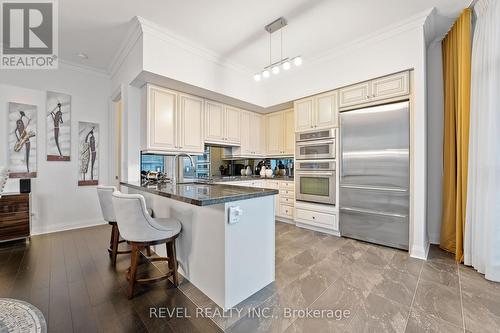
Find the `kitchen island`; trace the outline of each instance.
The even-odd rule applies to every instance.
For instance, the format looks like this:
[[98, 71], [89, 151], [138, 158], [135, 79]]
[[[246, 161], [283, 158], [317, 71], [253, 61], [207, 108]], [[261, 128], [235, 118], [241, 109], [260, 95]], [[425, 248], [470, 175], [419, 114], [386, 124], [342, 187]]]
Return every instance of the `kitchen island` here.
[[[139, 193], [145, 197], [148, 207], [152, 208], [156, 217], [175, 217], [182, 223], [182, 231], [176, 243], [179, 266], [179, 273], [225, 310], [229, 309], [249, 297], [275, 280], [275, 216], [274, 195], [278, 194], [278, 190], [215, 184], [167, 184], [144, 185], [137, 182], [121, 183], [122, 193]], [[166, 256], [166, 249], [156, 245], [155, 252], [162, 256]]]

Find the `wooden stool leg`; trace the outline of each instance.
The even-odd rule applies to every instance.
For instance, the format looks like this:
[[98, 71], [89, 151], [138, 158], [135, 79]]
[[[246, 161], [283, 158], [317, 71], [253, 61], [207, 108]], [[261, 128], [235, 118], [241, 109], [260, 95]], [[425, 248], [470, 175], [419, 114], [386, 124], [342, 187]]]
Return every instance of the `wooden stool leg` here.
[[173, 272], [173, 282], [175, 286], [178, 286], [179, 284], [177, 268], [178, 266], [176, 255], [176, 251], [175, 240], [166, 243], [168, 262], [169, 269]]
[[112, 247], [112, 251], [111, 255], [112, 263], [113, 266], [116, 265], [116, 261], [118, 249], [119, 239], [119, 231], [117, 225], [113, 225], [112, 234], [113, 234], [112, 238], [113, 240]]
[[151, 250], [150, 246], [146, 246], [146, 250], [148, 258], [149, 257], [151, 257]]
[[128, 287], [128, 297], [130, 300], [133, 296], [134, 292], [134, 288], [136, 280], [137, 263], [138, 259], [138, 249], [136, 245], [132, 243], [131, 248], [131, 264], [128, 273], [129, 286]]
[[112, 229], [111, 232], [109, 245], [108, 252], [111, 258], [112, 253], [112, 251], [114, 240], [114, 225], [112, 225]]

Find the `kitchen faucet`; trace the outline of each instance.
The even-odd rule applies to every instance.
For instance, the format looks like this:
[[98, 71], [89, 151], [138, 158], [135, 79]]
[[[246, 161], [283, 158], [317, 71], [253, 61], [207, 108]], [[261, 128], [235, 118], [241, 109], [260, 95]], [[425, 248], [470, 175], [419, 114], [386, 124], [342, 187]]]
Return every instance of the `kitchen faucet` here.
[[174, 166], [173, 171], [174, 171], [171, 179], [171, 183], [174, 185], [178, 184], [177, 183], [177, 177], [178, 157], [182, 155], [187, 157], [190, 159], [191, 167], [195, 168], [195, 164], [192, 156], [186, 153], [179, 153], [174, 156]]

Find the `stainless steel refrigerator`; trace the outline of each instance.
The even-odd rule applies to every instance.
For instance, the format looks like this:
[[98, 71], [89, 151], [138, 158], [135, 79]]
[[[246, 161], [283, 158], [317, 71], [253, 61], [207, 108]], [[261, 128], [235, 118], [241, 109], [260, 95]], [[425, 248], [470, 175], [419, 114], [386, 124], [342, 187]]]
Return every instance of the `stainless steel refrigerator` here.
[[340, 230], [342, 235], [348, 237], [402, 249], [408, 249], [409, 235], [409, 102], [400, 102], [396, 103], [342, 112], [340, 116], [341, 150], [340, 171]]

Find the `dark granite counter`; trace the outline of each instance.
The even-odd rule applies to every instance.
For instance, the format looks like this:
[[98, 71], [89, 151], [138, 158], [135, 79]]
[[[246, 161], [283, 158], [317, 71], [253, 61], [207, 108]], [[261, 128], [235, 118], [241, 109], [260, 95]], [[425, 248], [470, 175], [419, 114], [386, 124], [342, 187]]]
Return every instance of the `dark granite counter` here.
[[245, 187], [217, 184], [201, 184], [197, 183], [185, 184], [178, 184], [174, 186], [168, 183], [163, 183], [151, 185], [143, 185], [138, 182], [128, 182], [130, 183], [120, 182], [121, 185], [138, 190], [166, 197], [172, 199], [199, 206], [213, 205], [217, 204], [266, 196], [277, 195], [279, 190], [259, 188]]

